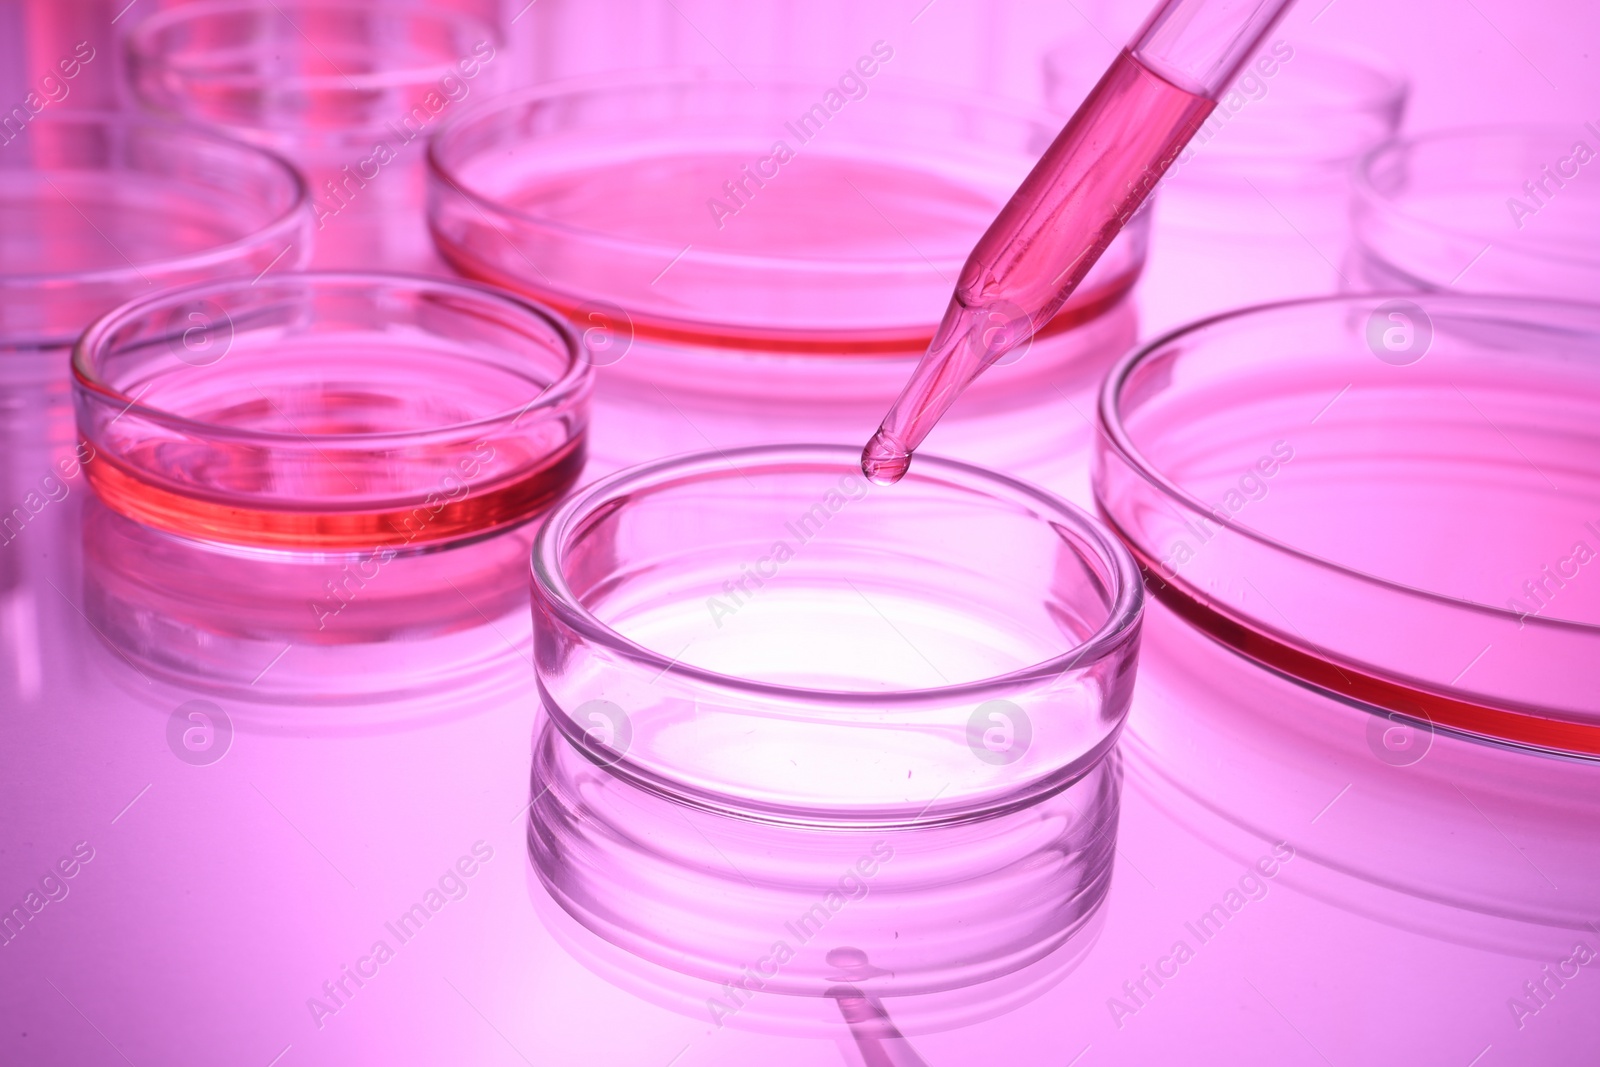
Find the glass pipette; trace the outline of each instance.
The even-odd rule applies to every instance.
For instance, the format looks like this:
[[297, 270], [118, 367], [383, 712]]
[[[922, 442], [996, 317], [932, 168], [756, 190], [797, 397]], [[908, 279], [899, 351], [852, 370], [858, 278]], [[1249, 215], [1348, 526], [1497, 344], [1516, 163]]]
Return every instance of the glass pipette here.
[[1062, 130], [969, 255], [934, 339], [862, 455], [862, 470], [874, 483], [892, 484], [905, 475], [913, 451], [978, 374], [1050, 321], [1213, 110], [1217, 100], [1293, 0], [1166, 0], [1155, 9]]

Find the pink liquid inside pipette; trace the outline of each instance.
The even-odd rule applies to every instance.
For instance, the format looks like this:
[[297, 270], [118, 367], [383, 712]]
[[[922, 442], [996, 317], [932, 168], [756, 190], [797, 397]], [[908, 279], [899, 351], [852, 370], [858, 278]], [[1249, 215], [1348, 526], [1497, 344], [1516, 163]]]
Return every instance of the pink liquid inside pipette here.
[[1215, 106], [1215, 101], [1178, 87], [1152, 72], [1124, 49], [970, 253], [935, 338], [862, 455], [862, 472], [876, 484], [893, 484], [905, 476], [913, 452], [957, 398], [985, 368], [1047, 324], [1142, 203]]

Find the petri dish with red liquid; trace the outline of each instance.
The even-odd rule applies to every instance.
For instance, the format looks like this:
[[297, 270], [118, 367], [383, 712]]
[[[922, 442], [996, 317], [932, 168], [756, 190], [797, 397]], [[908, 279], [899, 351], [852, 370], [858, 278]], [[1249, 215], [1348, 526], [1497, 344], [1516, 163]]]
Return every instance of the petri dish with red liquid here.
[[[896, 82], [896, 59], [869, 55], [845, 72], [760, 77], [752, 84], [723, 72], [676, 70], [545, 86], [492, 101], [451, 120], [430, 145], [430, 225], [441, 254], [459, 273], [521, 291], [565, 312], [593, 345], [598, 366], [596, 459], [610, 469], [682, 451], [770, 442], [865, 441], [931, 340], [967, 254], [1058, 131], [1059, 120], [1043, 112], [931, 86]], [[1129, 293], [1146, 258], [1147, 220], [1139, 215], [1041, 336], [980, 379], [929, 446], [1060, 489], [1054, 474], [1067, 456], [1085, 456], [1092, 385], [1136, 337]]]
[[1139, 558], [1152, 594], [1187, 622], [1268, 669], [1378, 713], [1491, 741], [1572, 755], [1600, 757], [1600, 533], [1595, 472], [1600, 469], [1600, 306], [1528, 298], [1376, 294], [1284, 303], [1222, 315], [1176, 331], [1133, 352], [1116, 367], [1102, 391], [1094, 479], [1100, 510]]
[[861, 474], [855, 446], [763, 446], [693, 454], [625, 470], [575, 493], [551, 512], [533, 544], [534, 663], [544, 712], [536, 728], [528, 834], [538, 876], [572, 916], [613, 942], [671, 968], [716, 980], [767, 953], [792, 919], [832, 892], [853, 898], [783, 966], [772, 990], [815, 998], [839, 983], [837, 949], [865, 950], [877, 969], [873, 987], [906, 995], [959, 987], [1016, 972], [1062, 946], [1099, 907], [1109, 881], [1121, 778], [1114, 752], [1133, 692], [1144, 592], [1127, 551], [1084, 511], [1045, 491], [963, 463], [926, 458], [893, 490], [871, 486]]
[[93, 323], [73, 351], [74, 396], [79, 436], [92, 457], [83, 467], [98, 494], [112, 509], [149, 526], [208, 542], [301, 551], [410, 553], [485, 536], [527, 521], [564, 493], [584, 467], [591, 366], [580, 358], [575, 337], [557, 318], [517, 297], [476, 285], [412, 276], [318, 272], [188, 287], [127, 304]]

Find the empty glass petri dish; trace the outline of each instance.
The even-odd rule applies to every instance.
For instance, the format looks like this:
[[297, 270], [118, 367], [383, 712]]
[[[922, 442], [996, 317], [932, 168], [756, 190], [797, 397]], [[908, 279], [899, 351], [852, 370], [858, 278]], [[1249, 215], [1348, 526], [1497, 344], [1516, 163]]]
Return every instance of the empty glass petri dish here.
[[250, 277], [299, 267], [309, 249], [310, 222], [306, 187], [290, 166], [272, 153], [202, 131], [112, 114], [55, 112], [38, 115], [0, 153], [0, 349], [16, 353], [69, 347], [92, 319], [127, 300], [166, 287], [226, 276]]
[[1210, 319], [1157, 339], [1120, 362], [1103, 389], [1094, 478], [1100, 509], [1139, 558], [1153, 594], [1191, 624], [1270, 669], [1348, 701], [1480, 738], [1580, 755], [1600, 756], [1600, 581], [1588, 573], [1600, 544], [1594, 473], [1600, 466], [1600, 307], [1530, 299], [1418, 294], [1351, 296], [1264, 306]]
[[[769, 76], [752, 84], [726, 74], [679, 70], [541, 87], [502, 98], [452, 120], [430, 145], [430, 225], [443, 256], [461, 273], [528, 293], [571, 316], [602, 366], [597, 395], [597, 457], [608, 468], [678, 452], [769, 443], [866, 440], [930, 340], [966, 255], [1060, 127], [1051, 116], [929, 86], [906, 87], [889, 81], [894, 62], [868, 58], [842, 77]], [[1127, 297], [1145, 259], [1146, 225], [1142, 218], [1121, 235], [1042, 338], [981, 379], [931, 446], [1058, 487], [1036, 471], [1086, 449], [1088, 419], [1072, 414], [1068, 395], [1084, 396], [1136, 332]]]
[[[754, 949], [770, 957], [773, 937], [820, 900], [773, 989], [820, 996], [843, 948], [865, 952], [898, 994], [956, 987], [1012, 972], [1058, 948], [1098, 907], [1109, 877], [1119, 775], [1110, 759], [1133, 690], [1143, 593], [1132, 558], [1086, 514], [1050, 494], [965, 464], [929, 459], [893, 490], [869, 487], [850, 446], [774, 446], [668, 459], [603, 479], [554, 509], [533, 547], [535, 662], [545, 714], [535, 740], [529, 845], [544, 883], [580, 922], [669, 966], [715, 980]], [[707, 867], [717, 849], [747, 878]]]
[[1370, 288], [1516, 293], [1539, 297], [1591, 300], [1600, 289], [1600, 184], [1586, 178], [1600, 152], [1600, 126], [1571, 124], [1448, 131], [1400, 140], [1373, 150], [1361, 163], [1355, 178], [1353, 214], [1357, 242], [1353, 281]]
[[318, 232], [313, 265], [320, 268], [443, 269], [433, 255], [423, 220], [423, 143], [444, 116], [472, 97], [493, 95], [500, 76], [496, 32], [466, 11], [350, 2], [319, 3], [204, 0], [168, 8], [138, 23], [126, 38], [130, 89], [143, 108], [158, 115], [216, 129], [285, 154], [307, 175]]
[[79, 434], [92, 456], [83, 469], [106, 504], [141, 523], [203, 541], [316, 552], [411, 552], [484, 536], [529, 520], [568, 489], [583, 468], [591, 371], [565, 324], [520, 298], [479, 286], [423, 277], [319, 272], [215, 283], [169, 291], [118, 308], [89, 327], [73, 352], [74, 394]]

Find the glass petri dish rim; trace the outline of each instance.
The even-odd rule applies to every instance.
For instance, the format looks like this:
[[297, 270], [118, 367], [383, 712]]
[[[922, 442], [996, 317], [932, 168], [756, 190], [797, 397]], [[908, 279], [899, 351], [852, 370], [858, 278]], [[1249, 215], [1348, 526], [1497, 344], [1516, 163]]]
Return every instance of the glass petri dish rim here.
[[[1398, 216], [1417, 226], [1458, 237], [1481, 238], [1481, 231], [1420, 215], [1405, 209], [1401, 201], [1378, 190], [1371, 175], [1382, 160], [1398, 153], [1447, 142], [1463, 142], [1485, 138], [1523, 138], [1548, 135], [1555, 137], [1570, 135], [1570, 129], [1553, 123], [1502, 123], [1457, 127], [1392, 138], [1372, 148], [1358, 160], [1351, 175], [1352, 197], [1357, 211], [1363, 208], [1376, 212]], [[1585, 259], [1575, 256], [1561, 256], [1551, 251], [1552, 258], [1568, 258], [1585, 263], [1600, 261], [1600, 256]], [[1571, 251], [1579, 250], [1574, 242]]]
[[[1451, 303], [1466, 308], [1517, 308], [1522, 319], [1532, 318], [1529, 309], [1541, 306], [1588, 312], [1600, 320], [1600, 305], [1568, 300], [1498, 296], [1434, 294], [1411, 291], [1380, 291], [1297, 298], [1248, 306], [1223, 312], [1178, 327], [1134, 348], [1113, 366], [1103, 384], [1097, 407], [1097, 431], [1143, 480], [1185, 508], [1205, 514], [1209, 521], [1268, 548], [1343, 577], [1455, 608], [1510, 620], [1521, 618], [1516, 612], [1447, 595], [1370, 574], [1305, 551], [1261, 533], [1232, 519], [1215, 516], [1207, 505], [1162, 474], [1134, 444], [1121, 418], [1119, 398], [1128, 378], [1143, 362], [1173, 344], [1211, 327], [1264, 314], [1319, 306], [1374, 304], [1396, 299]], [[1528, 616], [1525, 621], [1529, 625], [1600, 634], [1600, 625], [1563, 619]], [[1096, 495], [1097, 508], [1121, 539], [1134, 543]], [[1163, 583], [1173, 584], [1173, 579], [1161, 577]]]
[[[265, 161], [284, 178], [292, 192], [290, 205], [266, 226], [216, 248], [116, 267], [74, 272], [0, 273], [0, 289], [32, 289], [58, 284], [75, 284], [109, 282], [151, 281], [146, 272], [188, 272], [223, 266], [249, 248], [258, 246], [274, 235], [287, 239], [310, 219], [310, 191], [299, 171], [278, 153], [201, 127], [116, 111], [89, 109], [36, 116], [33, 121], [62, 125], [116, 125], [156, 130], [178, 137], [225, 147], [236, 152]], [[30, 172], [48, 175], [50, 170], [35, 170]]]
[[[533, 580], [547, 606], [583, 639], [658, 675], [669, 674], [718, 691], [751, 695], [803, 705], [869, 704], [884, 707], [914, 706], [935, 700], [981, 698], [1098, 663], [1121, 648], [1142, 618], [1144, 588], [1137, 564], [1126, 547], [1077, 506], [1017, 479], [959, 461], [919, 454], [916, 471], [932, 471], [963, 486], [1046, 511], [1094, 548], [1116, 588], [1105, 622], [1087, 639], [1045, 661], [1007, 674], [948, 686], [890, 691], [812, 689], [754, 681], [685, 664], [620, 635], [577, 601], [563, 573], [562, 558], [569, 537], [607, 504], [680, 480], [708, 474], [726, 476], [748, 472], [753, 467], [807, 466], [858, 469], [860, 453], [854, 446], [819, 444], [778, 444], [693, 453], [664, 458], [617, 472], [573, 494], [549, 513], [535, 540], [531, 555]], [[635, 770], [627, 756], [616, 762]]]
[[[665, 253], [670, 258], [683, 252], [680, 245], [623, 237], [572, 225], [544, 216], [511, 208], [462, 181], [457, 170], [443, 158], [468, 127], [520, 107], [584, 94], [681, 87], [720, 86], [748, 90], [748, 81], [711, 68], [695, 66], [577, 76], [498, 95], [448, 118], [428, 139], [427, 164], [429, 175], [465, 197], [486, 220], [499, 216], [599, 247]], [[1060, 119], [1043, 107], [1028, 107], [1011, 100], [979, 93], [960, 93], [938, 83], [907, 79], [874, 90], [919, 104], [981, 109], [1053, 132], [1060, 129]], [[697, 262], [732, 268], [782, 264], [785, 269], [831, 275], [843, 273], [867, 275], [898, 267], [929, 267], [931, 261], [913, 252], [901, 257], [835, 259], [728, 252], [696, 249]], [[759, 89], [795, 89], [814, 94], [816, 82], [799, 80], [804, 72], [779, 68], [749, 68]], [[966, 256], [940, 263], [957, 273]]]
[[[320, 434], [311, 439], [320, 444], [420, 444], [452, 440], [471, 430], [486, 429], [563, 403], [585, 386], [592, 374], [592, 365], [582, 357], [582, 346], [574, 331], [563, 319], [529, 299], [478, 282], [434, 276], [364, 271], [308, 271], [287, 273], [272, 280], [271, 285], [327, 283], [352, 287], [382, 285], [437, 290], [508, 309], [520, 316], [531, 316], [558, 338], [568, 360], [561, 376], [544, 388], [532, 402], [476, 419], [427, 429], [353, 434]], [[73, 345], [71, 365], [74, 384], [104, 402], [126, 405], [119, 409], [169, 428], [214, 440], [305, 443], [306, 438], [298, 433], [274, 431], [243, 431], [215, 425], [144, 404], [95, 375], [95, 359], [119, 328], [157, 311], [258, 284], [235, 277], [170, 289], [120, 305], [96, 319]]]
[[[455, 71], [454, 61], [443, 61], [427, 66], [387, 68], [376, 71], [320, 76], [295, 75], [270, 79], [258, 74], [204, 76], [188, 68], [174, 67], [151, 39], [175, 26], [219, 15], [257, 11], [285, 15], [281, 5], [260, 0], [199, 0], [161, 10], [140, 21], [129, 31], [125, 44], [127, 56], [135, 62], [179, 74], [190, 82], [203, 81], [212, 87], [239, 88], [253, 86], [270, 87], [277, 91], [335, 89], [361, 92], [424, 84], [437, 80], [441, 73]], [[314, 4], [292, 0], [290, 6], [314, 6], [321, 11], [349, 11], [396, 23], [423, 20], [480, 31], [480, 36], [497, 44], [501, 43], [493, 27], [465, 11], [444, 7], [394, 6], [338, 0]], [[291, 19], [289, 24], [299, 32], [299, 28]]]

